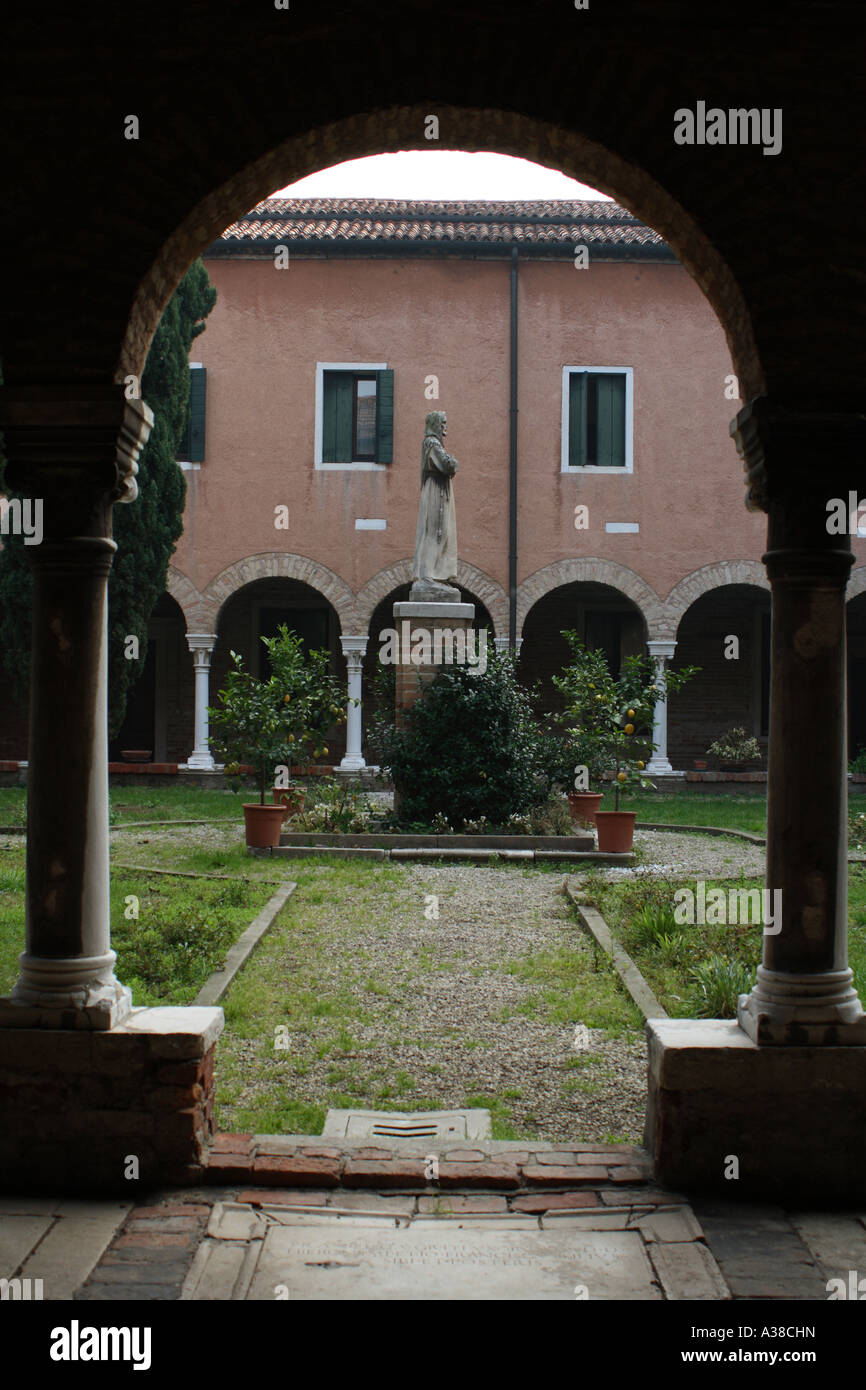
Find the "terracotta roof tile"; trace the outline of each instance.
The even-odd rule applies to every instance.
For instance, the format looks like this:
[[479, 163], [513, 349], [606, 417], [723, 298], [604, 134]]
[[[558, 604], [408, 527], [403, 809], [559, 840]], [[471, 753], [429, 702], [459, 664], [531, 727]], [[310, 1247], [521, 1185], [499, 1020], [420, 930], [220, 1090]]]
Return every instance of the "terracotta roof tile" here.
[[478, 247], [503, 249], [515, 243], [531, 254], [562, 255], [579, 243], [611, 255], [674, 259], [673, 253], [660, 236], [615, 202], [565, 200], [549, 201], [443, 202], [367, 199], [308, 199], [268, 198], [227, 228], [207, 254], [232, 255], [247, 249], [280, 243], [317, 250], [397, 251], [400, 246], [449, 245], [456, 251]]

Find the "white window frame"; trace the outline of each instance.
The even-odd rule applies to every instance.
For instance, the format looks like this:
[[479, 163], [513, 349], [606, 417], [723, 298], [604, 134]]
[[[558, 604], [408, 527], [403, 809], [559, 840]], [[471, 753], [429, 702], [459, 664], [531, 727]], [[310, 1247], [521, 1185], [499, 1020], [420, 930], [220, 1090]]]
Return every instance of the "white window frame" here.
[[314, 456], [314, 466], [316, 471], [387, 471], [390, 465], [367, 461], [337, 462], [323, 462], [323, 411], [324, 389], [323, 377], [326, 371], [376, 372], [388, 369], [388, 362], [362, 363], [316, 362], [315, 399]]
[[[634, 417], [633, 400], [634, 394], [633, 367], [627, 366], [565, 365], [562, 370], [561, 464], [561, 473], [566, 474], [604, 474], [613, 475], [632, 474], [634, 470], [634, 444], [633, 433]], [[593, 465], [569, 466], [569, 377], [574, 372], [584, 372], [596, 374], [621, 374], [625, 376], [625, 426], [624, 430], [625, 458], [623, 466], [599, 466]]]

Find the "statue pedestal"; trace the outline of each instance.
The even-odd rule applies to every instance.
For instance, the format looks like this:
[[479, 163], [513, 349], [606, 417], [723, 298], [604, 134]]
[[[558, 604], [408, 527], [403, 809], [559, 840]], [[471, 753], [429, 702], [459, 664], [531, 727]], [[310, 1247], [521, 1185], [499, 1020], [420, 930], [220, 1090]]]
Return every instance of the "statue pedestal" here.
[[[393, 607], [394, 621], [399, 640], [399, 659], [396, 665], [395, 717], [398, 728], [402, 726], [406, 715], [424, 688], [444, 665], [466, 664], [466, 635], [472, 627], [475, 615], [475, 605], [470, 603], [411, 602], [396, 602]], [[471, 656], [478, 654], [476, 644], [470, 651]]]

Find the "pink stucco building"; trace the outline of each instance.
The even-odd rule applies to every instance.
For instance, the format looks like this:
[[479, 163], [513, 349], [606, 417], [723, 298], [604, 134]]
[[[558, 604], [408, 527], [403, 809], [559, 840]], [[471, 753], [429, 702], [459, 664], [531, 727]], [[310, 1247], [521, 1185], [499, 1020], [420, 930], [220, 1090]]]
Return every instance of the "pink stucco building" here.
[[[661, 663], [700, 665], [702, 672], [671, 704], [658, 730], [657, 771], [691, 769], [713, 739], [735, 724], [767, 743], [770, 592], [762, 562], [767, 521], [745, 509], [742, 469], [727, 430], [741, 403], [723, 331], [700, 290], [658, 235], [610, 202], [417, 203], [370, 200], [268, 199], [225, 232], [204, 258], [219, 298], [195, 349], [192, 429], [181, 460], [188, 482], [184, 532], [172, 561], [169, 589], [153, 616], [148, 670], [131, 698], [126, 725], [114, 747], [152, 747], [155, 761], [209, 768], [204, 709], [219, 688], [232, 648], [259, 664], [260, 637], [285, 620], [315, 646], [328, 645], [352, 692], [365, 694], [362, 709], [330, 746], [329, 760], [357, 769], [370, 759], [365, 736], [380, 629], [392, 624], [391, 606], [408, 595], [419, 491], [420, 450], [426, 412], [442, 408], [448, 415], [448, 448], [460, 461], [456, 482], [460, 586], [499, 644], [519, 646], [522, 671], [552, 698], [550, 679], [568, 655], [561, 629], [575, 628], [616, 666], [625, 653], [648, 649]], [[862, 539], [852, 538], [858, 561], [849, 586], [851, 749], [866, 741], [866, 572]]]

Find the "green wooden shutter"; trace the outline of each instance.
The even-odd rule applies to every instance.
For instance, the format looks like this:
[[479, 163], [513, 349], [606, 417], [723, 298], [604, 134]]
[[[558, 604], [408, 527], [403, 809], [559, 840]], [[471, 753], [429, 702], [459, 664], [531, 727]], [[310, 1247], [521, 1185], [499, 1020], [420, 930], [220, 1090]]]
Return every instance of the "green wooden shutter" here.
[[625, 374], [598, 374], [597, 379], [598, 392], [597, 437], [597, 461], [599, 467], [617, 467], [625, 465]]
[[392, 463], [393, 456], [393, 397], [394, 391], [393, 370], [385, 369], [376, 372], [377, 390], [377, 427], [376, 462], [384, 464]]
[[190, 385], [187, 436], [185, 440], [186, 452], [180, 456], [190, 462], [202, 462], [205, 457], [206, 389], [207, 370], [203, 367], [191, 367], [190, 372]]
[[587, 420], [587, 372], [574, 372], [569, 375], [568, 461], [570, 467], [586, 466]]
[[352, 396], [354, 384], [353, 374], [346, 372], [325, 372], [323, 379], [323, 462], [352, 462]]

